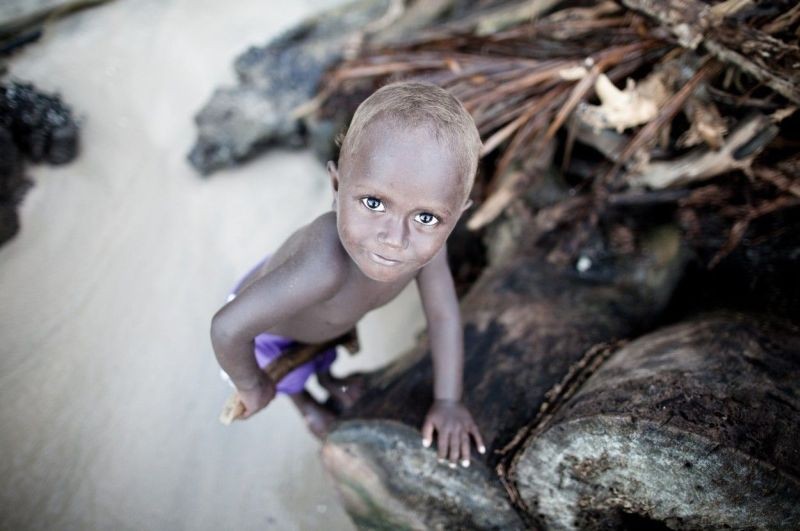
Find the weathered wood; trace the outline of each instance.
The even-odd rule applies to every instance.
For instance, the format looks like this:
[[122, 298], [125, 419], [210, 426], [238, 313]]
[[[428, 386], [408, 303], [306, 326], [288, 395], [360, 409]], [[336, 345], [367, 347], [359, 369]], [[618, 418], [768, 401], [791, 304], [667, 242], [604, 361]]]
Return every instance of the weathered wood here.
[[509, 503], [505, 492], [490, 468], [481, 465], [454, 469], [439, 464], [434, 453], [421, 445], [419, 431], [397, 421], [348, 421], [329, 435], [322, 450], [322, 460], [334, 481], [339, 495], [354, 523], [361, 529], [412, 529], [417, 530], [440, 529], [479, 529], [520, 530], [524, 528], [521, 520]]
[[679, 147], [690, 147], [703, 143], [712, 149], [717, 150], [722, 146], [724, 137], [728, 131], [728, 127], [715, 104], [706, 97], [699, 97], [695, 95], [687, 101], [684, 113], [690, 123], [689, 128], [676, 142]]
[[394, 0], [393, 7], [390, 11], [394, 16], [390, 19], [385, 17], [379, 27], [371, 27], [369, 33], [373, 35], [370, 41], [371, 46], [376, 47], [400, 44], [402, 40], [417, 31], [429, 26], [453, 6], [454, 0], [430, 0], [423, 2], [415, 2], [405, 8], [403, 0]]
[[0, 42], [16, 34], [36, 28], [72, 12], [96, 6], [105, 3], [110, 0], [4, 0], [0, 7]]
[[595, 82], [595, 91], [600, 101], [600, 106], [584, 104], [583, 109], [583, 119], [596, 129], [614, 129], [619, 133], [631, 128], [648, 122], [657, 116], [659, 107], [665, 103], [671, 94], [664, 79], [667, 75], [663, 68], [655, 71], [646, 78], [640, 82], [638, 86], [629, 78], [625, 90], [619, 90], [606, 75], [600, 75]]
[[[424, 343], [391, 366], [369, 377], [369, 389], [348, 416], [351, 420], [334, 429], [323, 447], [323, 462], [335, 480], [346, 507], [356, 523], [386, 520], [399, 527], [509, 529], [522, 527], [507, 498], [496, 495], [503, 487], [492, 469], [500, 457], [495, 452], [504, 447], [520, 429], [532, 421], [547, 399], [546, 395], [595, 344], [635, 333], [649, 322], [664, 305], [681, 271], [683, 260], [676, 231], [664, 231], [652, 236], [645, 252], [628, 260], [621, 260], [612, 268], [597, 267], [580, 273], [571, 266], [559, 269], [543, 260], [540, 254], [526, 252], [522, 246], [504, 263], [490, 267], [463, 301], [462, 312], [465, 325], [465, 400], [481, 430], [489, 451], [485, 462], [476, 459], [466, 472], [438, 465], [435, 450], [422, 448], [419, 428], [432, 400], [432, 371], [427, 347]], [[400, 422], [404, 428], [387, 427], [386, 421]]]
[[555, 0], [518, 0], [506, 2], [498, 2], [494, 5], [484, 9], [478, 9], [464, 17], [444, 24], [442, 28], [434, 28], [436, 32], [446, 31], [454, 33], [463, 33], [472, 32], [477, 35], [490, 35], [521, 23], [531, 21], [551, 11], [559, 2]]
[[800, 342], [800, 327], [788, 322], [739, 314], [719, 314], [676, 325], [637, 339], [614, 354], [583, 386], [530, 434], [511, 461], [509, 479], [520, 495], [520, 504], [547, 529], [605, 529], [658, 523], [671, 529], [797, 529], [800, 525]]
[[371, 23], [381, 20], [393, 4], [388, 0], [355, 0], [346, 5], [335, 8], [309, 19], [262, 47], [251, 47], [236, 59], [235, 66], [239, 82], [237, 86], [218, 89], [207, 104], [195, 117], [198, 129], [198, 137], [188, 159], [198, 171], [205, 175], [250, 158], [271, 144], [303, 145], [302, 126], [295, 111], [313, 97], [325, 70], [361, 45], [366, 27]]

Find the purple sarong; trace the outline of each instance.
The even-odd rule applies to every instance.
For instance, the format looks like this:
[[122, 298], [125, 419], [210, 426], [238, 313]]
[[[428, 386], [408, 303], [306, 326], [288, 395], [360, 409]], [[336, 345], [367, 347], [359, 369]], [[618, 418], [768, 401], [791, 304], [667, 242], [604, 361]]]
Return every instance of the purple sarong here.
[[[285, 394], [295, 394], [304, 390], [306, 381], [312, 374], [324, 371], [330, 368], [336, 358], [336, 347], [321, 352], [315, 359], [296, 368], [277, 383], [277, 392]], [[293, 339], [263, 332], [254, 338], [254, 352], [257, 363], [262, 369], [284, 353], [286, 349], [297, 343]], [[234, 299], [244, 279], [270, 259], [270, 254], [262, 260], [244, 277], [239, 281], [227, 301]], [[228, 379], [225, 373], [224, 378]]]
[[[277, 391], [286, 394], [295, 394], [304, 390], [306, 381], [312, 374], [324, 371], [330, 368], [336, 358], [336, 351], [335, 347], [322, 352], [314, 359], [296, 368], [285, 376], [277, 385]], [[296, 343], [293, 339], [265, 333], [254, 337], [255, 355], [257, 362], [262, 369], [275, 359], [281, 356], [286, 349]]]

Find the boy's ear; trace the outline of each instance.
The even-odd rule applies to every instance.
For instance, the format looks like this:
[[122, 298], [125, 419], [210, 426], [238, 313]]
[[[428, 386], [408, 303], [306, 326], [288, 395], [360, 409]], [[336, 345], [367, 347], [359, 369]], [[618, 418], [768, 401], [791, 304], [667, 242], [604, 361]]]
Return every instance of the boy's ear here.
[[335, 211], [337, 208], [338, 191], [339, 183], [339, 175], [337, 166], [335, 162], [330, 159], [327, 163], [326, 168], [330, 178], [333, 189], [333, 200], [331, 208]]
[[331, 179], [334, 194], [338, 193], [339, 179], [339, 175], [337, 166], [335, 162], [330, 159], [327, 163], [326, 167], [328, 174]]
[[462, 211], [462, 213], [468, 209], [473, 205], [473, 201], [471, 199], [467, 199], [462, 207], [461, 213]]

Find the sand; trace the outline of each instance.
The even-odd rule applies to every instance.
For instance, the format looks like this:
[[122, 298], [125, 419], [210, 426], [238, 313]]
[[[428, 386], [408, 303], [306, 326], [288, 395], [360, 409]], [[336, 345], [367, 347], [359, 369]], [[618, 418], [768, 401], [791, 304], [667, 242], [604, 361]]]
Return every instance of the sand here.
[[[46, 38], [11, 59], [10, 73], [45, 90], [59, 92], [83, 121], [81, 156], [66, 167], [30, 166], [28, 172], [36, 183], [22, 205], [22, 232], [0, 251], [0, 529], [193, 529], [353, 529], [318, 461], [318, 446], [284, 396], [251, 420], [226, 428], [216, 421], [229, 389], [220, 380], [208, 337], [208, 322], [239, 275], [301, 225], [330, 208], [331, 194], [323, 166], [306, 151], [277, 151], [203, 181], [184, 159], [194, 140], [192, 117], [218, 85], [233, 83], [231, 60], [250, 44], [261, 44], [314, 11], [338, 2], [264, 2], [260, 0], [120, 0], [54, 24]], [[418, 298], [412, 287], [390, 305], [368, 316], [360, 326], [363, 354], [336, 363], [335, 372], [376, 367], [410, 346], [422, 325]]]

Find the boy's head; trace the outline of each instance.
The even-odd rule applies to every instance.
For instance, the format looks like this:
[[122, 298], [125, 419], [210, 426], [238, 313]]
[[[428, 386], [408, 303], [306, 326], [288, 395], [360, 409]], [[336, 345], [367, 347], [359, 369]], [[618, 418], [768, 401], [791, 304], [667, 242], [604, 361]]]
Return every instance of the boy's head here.
[[339, 161], [340, 172], [359, 149], [364, 138], [374, 134], [380, 134], [381, 126], [389, 125], [394, 128], [407, 130], [424, 129], [430, 132], [442, 149], [452, 154], [465, 190], [468, 196], [476, 174], [481, 142], [480, 137], [472, 117], [458, 100], [447, 91], [431, 83], [414, 81], [393, 83], [382, 87], [361, 103], [355, 112], [341, 146]]
[[481, 142], [472, 118], [455, 98], [443, 89], [428, 83], [408, 82], [388, 85], [377, 91], [358, 107], [342, 145], [338, 167], [330, 161], [328, 168], [333, 183], [340, 240], [347, 251], [365, 275], [377, 280], [392, 280], [417, 270], [430, 261], [443, 246], [460, 215], [469, 205], [469, 195], [475, 175]]

